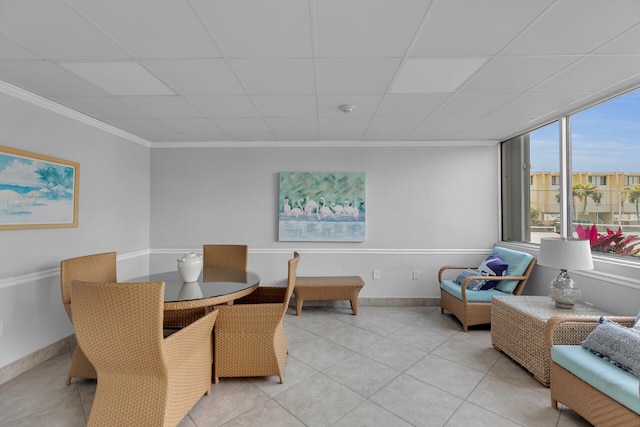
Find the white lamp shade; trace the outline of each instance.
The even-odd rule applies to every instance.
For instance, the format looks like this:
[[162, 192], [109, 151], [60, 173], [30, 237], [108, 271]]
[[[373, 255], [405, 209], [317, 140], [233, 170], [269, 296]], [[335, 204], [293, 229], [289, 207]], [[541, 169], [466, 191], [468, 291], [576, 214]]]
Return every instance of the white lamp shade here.
[[569, 270], [589, 270], [594, 269], [589, 240], [583, 239], [542, 238], [540, 246], [538, 264], [542, 266], [553, 268]]

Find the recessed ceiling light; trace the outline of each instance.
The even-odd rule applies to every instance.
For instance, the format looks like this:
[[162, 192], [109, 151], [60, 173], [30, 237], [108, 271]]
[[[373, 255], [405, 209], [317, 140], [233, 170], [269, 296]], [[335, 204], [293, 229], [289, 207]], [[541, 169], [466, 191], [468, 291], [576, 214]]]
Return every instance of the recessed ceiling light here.
[[448, 93], [453, 92], [473, 74], [478, 69], [486, 62], [486, 58], [443, 58], [439, 59], [414, 59], [406, 61], [391, 89], [390, 92], [395, 93]]
[[98, 63], [79, 62], [75, 63], [58, 63], [63, 67], [80, 77], [99, 87], [112, 95], [175, 95], [175, 93], [152, 74], [136, 62], [106, 62]]

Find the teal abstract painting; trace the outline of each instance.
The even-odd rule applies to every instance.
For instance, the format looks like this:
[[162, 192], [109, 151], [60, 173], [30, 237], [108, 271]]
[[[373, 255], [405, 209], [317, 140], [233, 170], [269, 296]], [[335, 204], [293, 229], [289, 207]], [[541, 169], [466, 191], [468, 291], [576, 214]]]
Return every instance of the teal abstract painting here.
[[362, 172], [279, 172], [279, 241], [316, 241], [339, 242], [364, 242], [366, 233], [366, 174]]

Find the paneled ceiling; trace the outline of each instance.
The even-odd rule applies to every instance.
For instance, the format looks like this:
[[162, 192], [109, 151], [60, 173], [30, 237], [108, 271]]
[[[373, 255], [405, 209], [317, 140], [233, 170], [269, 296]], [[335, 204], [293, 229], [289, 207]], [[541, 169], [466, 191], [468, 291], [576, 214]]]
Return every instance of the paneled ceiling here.
[[[400, 143], [408, 141], [492, 141], [505, 139], [550, 121], [564, 113], [574, 111], [640, 85], [640, 0], [121, 0], [0, 0], [0, 80], [109, 124], [158, 145], [216, 142], [269, 141], [380, 141]], [[344, 103], [356, 106], [349, 114], [338, 109]]]

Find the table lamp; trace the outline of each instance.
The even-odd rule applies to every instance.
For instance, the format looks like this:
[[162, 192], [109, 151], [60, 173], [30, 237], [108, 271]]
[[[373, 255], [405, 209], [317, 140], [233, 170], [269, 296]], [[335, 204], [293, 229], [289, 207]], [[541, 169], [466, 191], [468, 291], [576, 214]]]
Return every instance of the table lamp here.
[[594, 268], [591, 253], [590, 240], [582, 239], [550, 238], [541, 238], [538, 264], [547, 267], [561, 269], [560, 274], [550, 282], [550, 296], [555, 302], [556, 307], [563, 308], [573, 308], [576, 301], [581, 297], [581, 291], [569, 276], [566, 270], [590, 270]]

